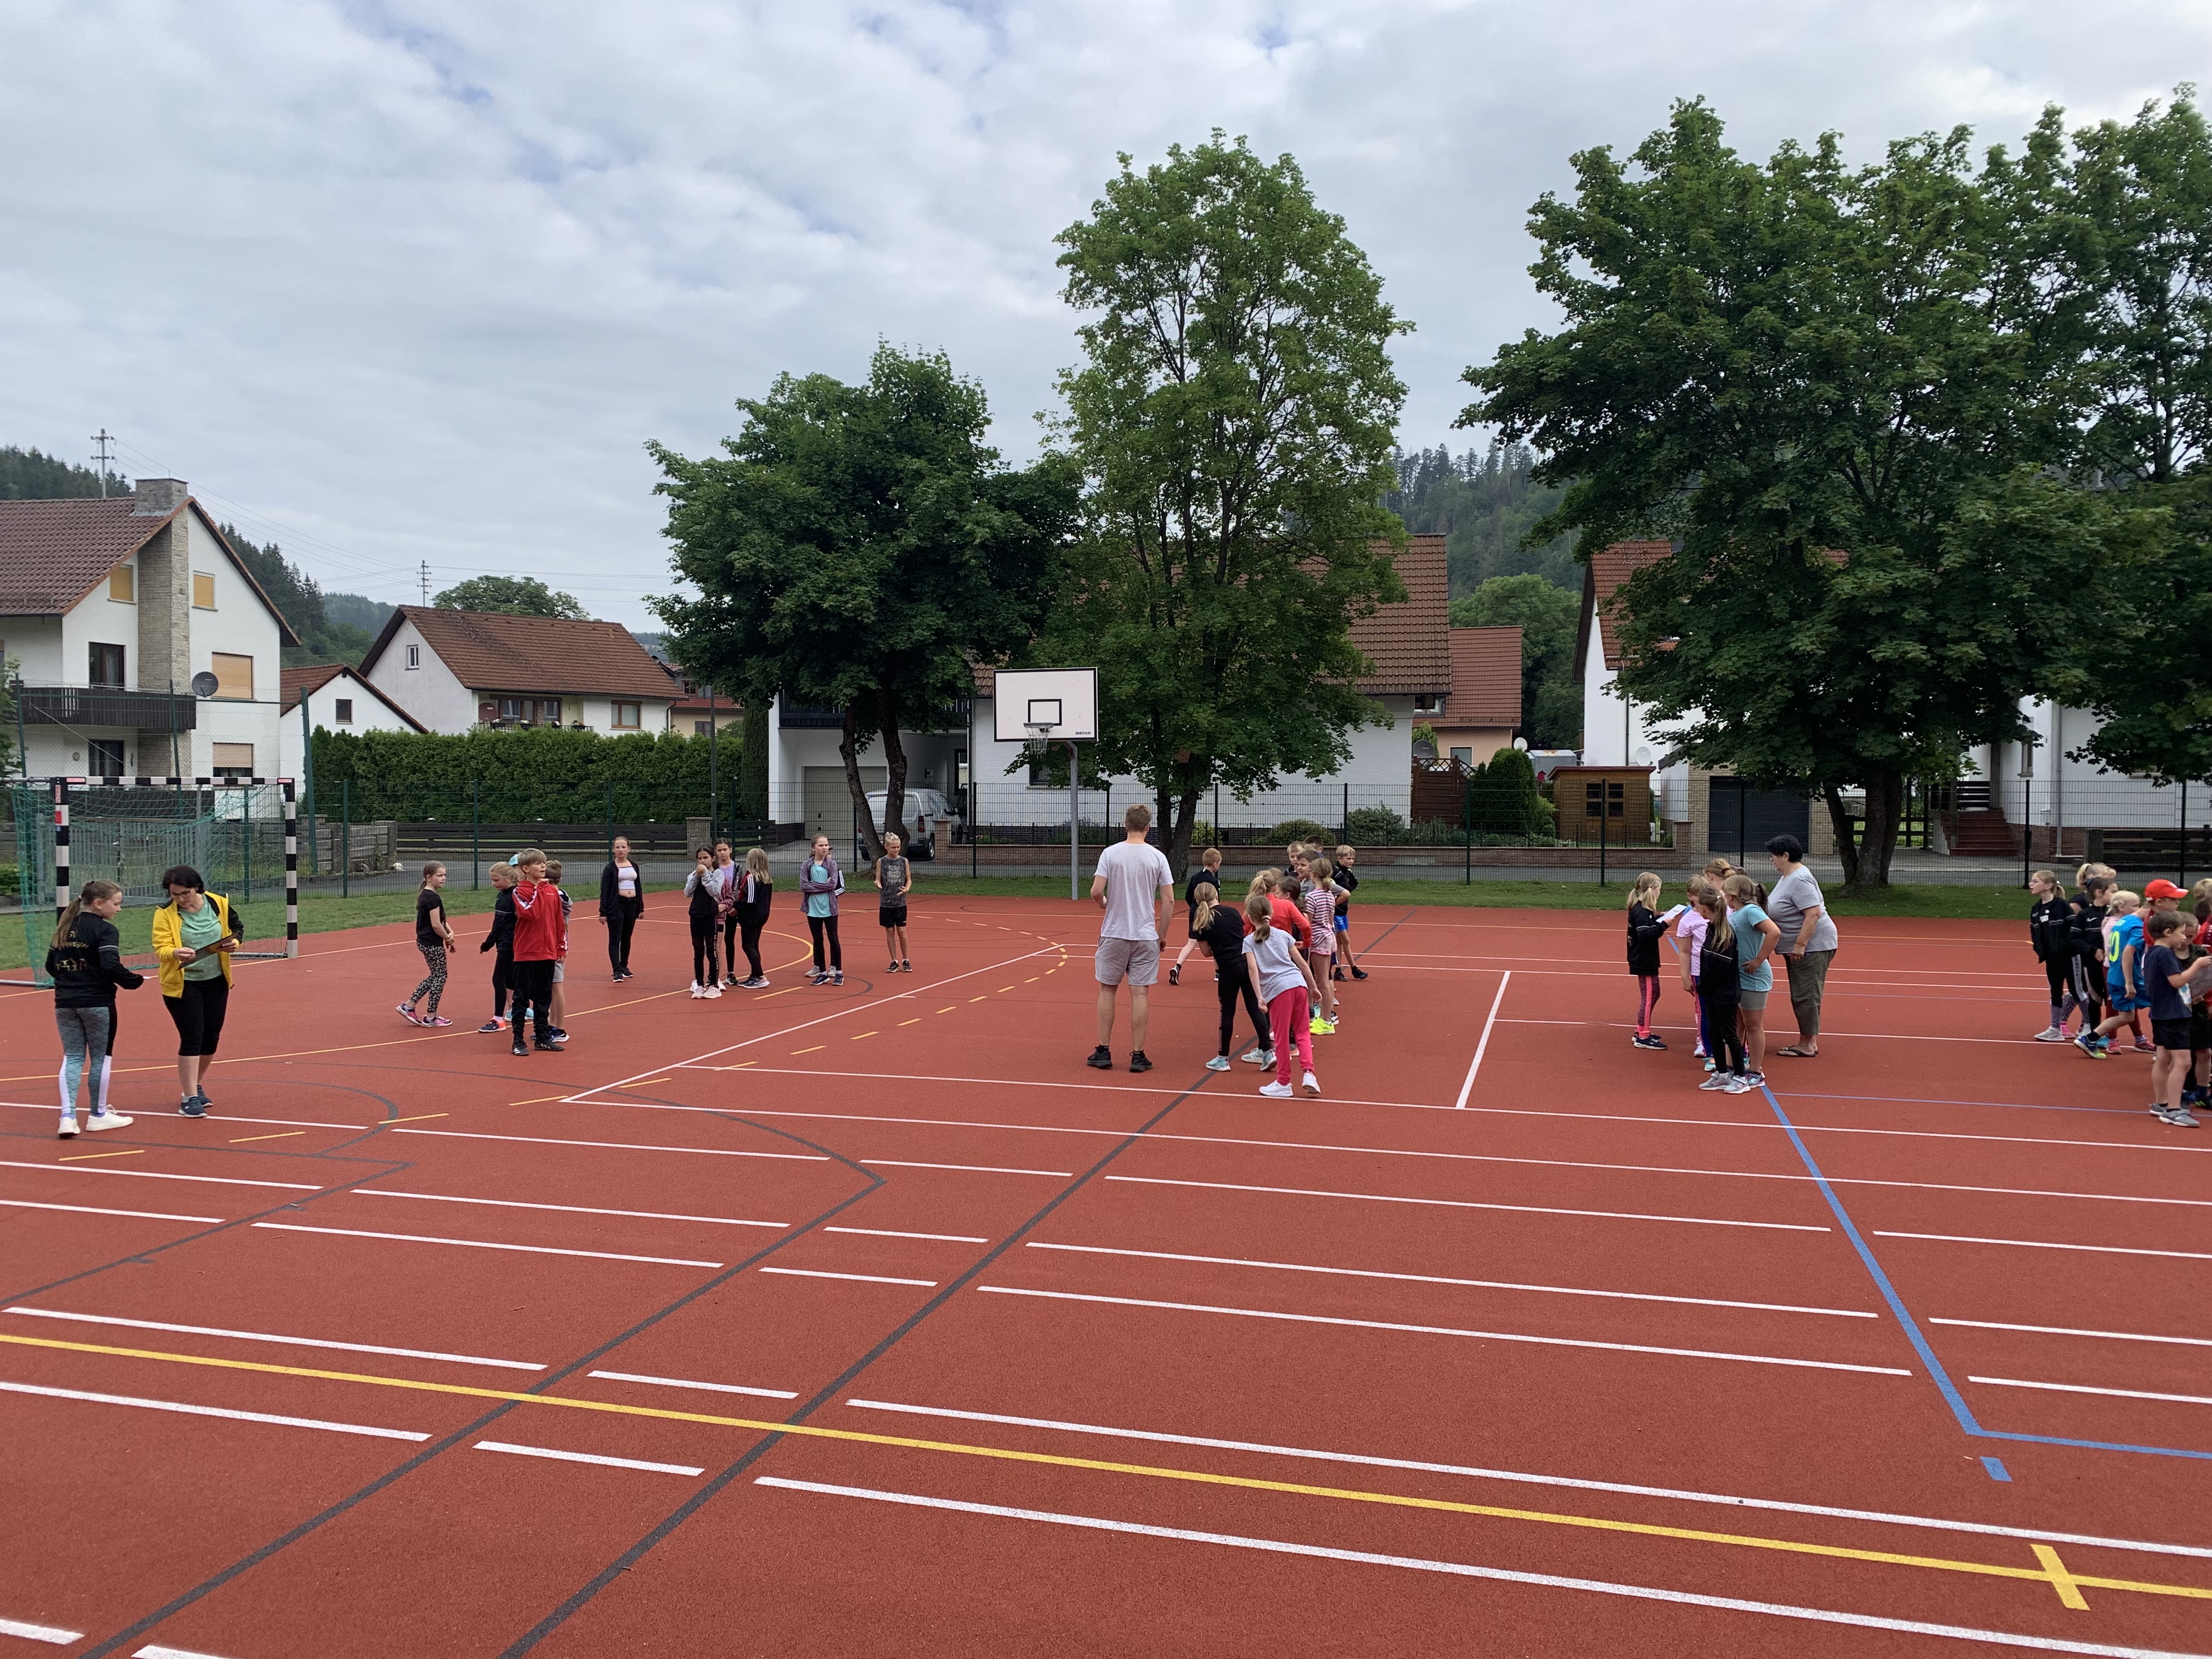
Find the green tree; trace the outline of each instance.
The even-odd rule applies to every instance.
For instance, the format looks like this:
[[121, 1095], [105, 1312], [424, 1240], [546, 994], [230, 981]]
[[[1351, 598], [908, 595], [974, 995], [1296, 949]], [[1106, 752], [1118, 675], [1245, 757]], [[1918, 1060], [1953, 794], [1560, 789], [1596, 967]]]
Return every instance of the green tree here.
[[97, 469], [74, 465], [33, 448], [0, 445], [0, 500], [40, 500], [131, 495], [133, 486], [129, 478], [110, 472], [104, 478]]
[[1449, 601], [1449, 617], [1453, 627], [1517, 626], [1522, 629], [1522, 726], [1533, 749], [1579, 748], [1582, 726], [1582, 689], [1576, 680], [1573, 654], [1579, 611], [1579, 597], [1534, 573], [1492, 577], [1478, 586], [1472, 594]]
[[487, 575], [468, 579], [434, 596], [436, 607], [473, 611], [581, 620], [589, 618], [589, 612], [573, 595], [552, 590], [538, 578]]
[[319, 584], [285, 557], [278, 543], [257, 544], [232, 524], [223, 523], [220, 531], [301, 640], [301, 645], [283, 647], [282, 661], [285, 668], [337, 661], [357, 666], [374, 641], [374, 634], [331, 620]]
[[1496, 576], [1534, 572], [1559, 586], [1579, 590], [1571, 534], [1556, 534], [1532, 545], [1528, 535], [1558, 503], [1558, 488], [1534, 482], [1536, 457], [1526, 446], [1492, 441], [1484, 452], [1471, 448], [1455, 457], [1445, 445], [1396, 457], [1399, 487], [1385, 495], [1383, 505], [1401, 517], [1409, 532], [1444, 534], [1451, 593], [1463, 597]]
[[16, 714], [13, 686], [20, 674], [20, 665], [14, 658], [0, 658], [0, 773], [4, 773], [14, 768], [17, 763]]
[[907, 761], [899, 731], [942, 717], [974, 691], [973, 665], [1001, 660], [1030, 641], [1048, 599], [1056, 552], [1072, 525], [1075, 481], [1066, 462], [1049, 458], [1030, 470], [1009, 470], [982, 441], [989, 416], [981, 386], [957, 374], [944, 354], [907, 354], [879, 345], [866, 384], [851, 386], [826, 375], [779, 378], [765, 399], [740, 401], [746, 423], [720, 456], [692, 461], [658, 444], [647, 446], [664, 470], [675, 568], [701, 594], [652, 599], [677, 660], [696, 677], [764, 711], [774, 697], [842, 711], [840, 751], [870, 858], [880, 847], [859, 769], [860, 750], [879, 741], [887, 763], [886, 817], [903, 820]]
[[743, 727], [743, 744], [738, 775], [736, 810], [738, 817], [766, 822], [770, 813], [769, 725], [771, 709], [767, 702], [757, 701], [746, 707]]
[[[1538, 284], [1566, 313], [1566, 327], [1508, 346], [1466, 377], [1486, 395], [1464, 413], [1544, 453], [1537, 476], [1566, 486], [1547, 528], [1577, 528], [1584, 554], [1622, 536], [1671, 534], [1680, 550], [1634, 576], [1623, 592], [1626, 690], [1665, 720], [1689, 759], [1826, 798], [1850, 886], [1887, 885], [1907, 777], [1952, 775], [1966, 747], [2027, 736], [2017, 702], [2047, 689], [2071, 625], [2059, 596], [2094, 580], [2114, 541], [2142, 532], [2140, 516], [2078, 512], [2065, 486], [2032, 472], [2063, 458], [2075, 412], [2077, 346], [2048, 287], [2024, 280], [2017, 222], [1972, 166], [1965, 130], [1893, 143], [1881, 163], [1849, 170], [1832, 134], [1809, 150], [1786, 143], [1764, 167], [1737, 157], [1710, 108], [1692, 101], [1624, 163], [1603, 149], [1577, 155], [1576, 199], [1543, 198], [1533, 210]], [[1864, 789], [1863, 835], [1841, 792]]]
[[1390, 364], [1389, 340], [1407, 330], [1382, 298], [1381, 283], [1336, 216], [1321, 210], [1292, 157], [1267, 162], [1220, 135], [1139, 173], [1127, 155], [1089, 218], [1060, 234], [1066, 300], [1081, 312], [1085, 365], [1063, 373], [1064, 434], [1085, 475], [1085, 526], [1035, 659], [1096, 664], [1100, 671], [1099, 770], [1135, 775], [1152, 794], [1172, 867], [1183, 872], [1198, 801], [1216, 784], [1246, 797], [1287, 772], [1323, 775], [1346, 758], [1350, 731], [1386, 717], [1352, 686], [1366, 665], [1347, 635], [1351, 621], [1403, 594], [1390, 560], [1402, 526], [1378, 504], [1395, 483], [1393, 426], [1405, 392]]
[[1545, 816], [1533, 765], [1526, 751], [1509, 747], [1497, 750], [1489, 762], [1474, 769], [1469, 781], [1469, 823], [1474, 832], [1525, 837], [1543, 834]]

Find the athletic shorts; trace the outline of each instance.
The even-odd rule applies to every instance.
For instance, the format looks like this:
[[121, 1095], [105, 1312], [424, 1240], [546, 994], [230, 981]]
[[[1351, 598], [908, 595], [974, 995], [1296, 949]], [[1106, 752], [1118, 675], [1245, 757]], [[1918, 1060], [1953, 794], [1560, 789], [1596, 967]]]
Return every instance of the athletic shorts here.
[[2148, 999], [2141, 996], [2130, 997], [2124, 995], [2120, 988], [2108, 985], [2105, 1005], [2107, 1017], [2131, 1013], [2145, 1010], [2148, 1006]]
[[563, 983], [564, 978], [565, 961], [557, 961], [553, 964], [551, 982], [555, 984]]
[[886, 930], [908, 926], [908, 906], [902, 902], [895, 905], [886, 904], [879, 906], [879, 925]]
[[1101, 939], [1097, 950], [1095, 976], [1100, 984], [1110, 987], [1119, 985], [1125, 979], [1133, 987], [1149, 987], [1157, 981], [1161, 946], [1158, 939], [1138, 939], [1106, 938]]
[[2191, 1018], [2191, 1048], [2195, 1051], [2212, 1050], [2212, 1010], [2201, 1001], [2192, 1007]]
[[2152, 1040], [2156, 1048], [2187, 1053], [2192, 1048], [2192, 1022], [2185, 1018], [2178, 1019], [2158, 1019], [2152, 1022]]
[[1325, 930], [1322, 934], [1310, 936], [1307, 951], [1309, 957], [1333, 957], [1336, 951], [1333, 931]]
[[1348, 933], [1348, 913], [1339, 911], [1334, 918], [1334, 931], [1340, 934]]
[[1738, 1005], [1743, 1011], [1764, 1012], [1771, 990], [1743, 988], [1739, 991]]

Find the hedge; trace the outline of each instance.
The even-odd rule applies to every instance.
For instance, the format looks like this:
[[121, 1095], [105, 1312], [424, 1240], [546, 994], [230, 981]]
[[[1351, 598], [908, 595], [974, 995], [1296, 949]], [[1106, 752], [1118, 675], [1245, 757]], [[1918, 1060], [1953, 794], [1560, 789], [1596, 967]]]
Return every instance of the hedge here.
[[[338, 812], [342, 784], [350, 783], [350, 812], [355, 820], [466, 818], [473, 811], [487, 822], [599, 822], [610, 815], [621, 820], [672, 819], [705, 813], [710, 797], [708, 737], [671, 732], [615, 736], [562, 729], [479, 730], [463, 734], [376, 732], [362, 734], [314, 732], [313, 777], [318, 813], [327, 819]], [[740, 781], [742, 741], [733, 729], [719, 736], [720, 804], [726, 813], [734, 805]]]

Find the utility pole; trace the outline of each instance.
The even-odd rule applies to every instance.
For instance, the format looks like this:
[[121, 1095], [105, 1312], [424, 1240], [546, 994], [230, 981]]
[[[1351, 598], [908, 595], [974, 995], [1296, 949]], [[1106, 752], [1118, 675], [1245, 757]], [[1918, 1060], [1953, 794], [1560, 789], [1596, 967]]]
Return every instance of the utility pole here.
[[422, 606], [428, 608], [430, 605], [430, 592], [431, 580], [430, 568], [426, 560], [420, 562], [418, 578]]
[[106, 497], [110, 463], [112, 459], [108, 447], [115, 441], [112, 435], [106, 433], [104, 427], [91, 440], [98, 446], [95, 457], [99, 468], [100, 481], [100, 495], [103, 500]]

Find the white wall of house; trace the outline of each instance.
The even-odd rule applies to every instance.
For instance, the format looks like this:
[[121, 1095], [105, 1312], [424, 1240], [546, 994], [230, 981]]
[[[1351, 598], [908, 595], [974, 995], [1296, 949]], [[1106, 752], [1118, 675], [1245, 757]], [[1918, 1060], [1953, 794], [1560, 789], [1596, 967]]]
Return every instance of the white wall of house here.
[[1656, 729], [1647, 708], [1626, 697], [1619, 685], [1617, 672], [1606, 668], [1599, 631], [1593, 618], [1588, 629], [1589, 640], [1582, 668], [1583, 713], [1582, 763], [1589, 766], [1654, 765], [1653, 787], [1660, 817], [1674, 823], [1690, 819], [1689, 769], [1684, 762], [1657, 767], [1673, 744], [1664, 732]]
[[[49, 672], [33, 672], [27, 659], [23, 671], [24, 680], [82, 685], [89, 684], [89, 645], [95, 641], [123, 645], [125, 653], [125, 684], [138, 690], [165, 690], [166, 685], [151, 685], [141, 678], [138, 607], [136, 603], [111, 599], [109, 583], [105, 578], [90, 592], [59, 620], [58, 650]], [[125, 562], [132, 572], [132, 592], [137, 593], [136, 558]]]
[[[2179, 786], [2159, 786], [2148, 780], [2106, 770], [2092, 763], [2066, 758], [2094, 734], [2103, 722], [2093, 714], [2030, 699], [2022, 701], [2021, 714], [2039, 739], [2034, 745], [2008, 744], [1970, 750], [1968, 777], [1990, 784], [1992, 805], [2002, 810], [2008, 822], [2043, 826], [2124, 829], [2176, 829], [2183, 823], [2184, 792]], [[2212, 788], [2199, 783], [2186, 790], [2186, 820], [2193, 830], [2212, 825]]]
[[195, 604], [190, 612], [190, 660], [193, 672], [211, 672], [216, 653], [248, 657], [252, 662], [251, 700], [216, 697], [201, 700], [191, 748], [191, 775], [211, 775], [215, 769], [216, 744], [251, 745], [255, 775], [281, 776], [281, 630], [278, 620], [197, 514], [186, 513], [193, 577], [213, 577], [215, 604], [210, 608]]
[[[83, 684], [89, 663], [82, 643], [78, 647], [75, 680], [70, 682], [64, 670], [65, 647], [71, 618], [66, 616], [0, 616], [0, 657], [15, 660], [20, 676], [28, 684]], [[136, 629], [134, 617], [129, 638], [135, 658]]]
[[[367, 676], [373, 684], [431, 732], [464, 734], [477, 724], [479, 699], [431, 649], [411, 622], [402, 619], [386, 648], [371, 666]], [[410, 668], [410, 653], [416, 665]]]
[[[380, 731], [408, 732], [414, 729], [349, 672], [337, 677], [307, 694], [308, 718], [313, 726], [330, 732], [358, 734]], [[283, 714], [281, 742], [283, 775], [299, 779], [304, 776], [305, 733], [298, 706]], [[338, 703], [349, 703], [349, 719], [340, 720]]]

